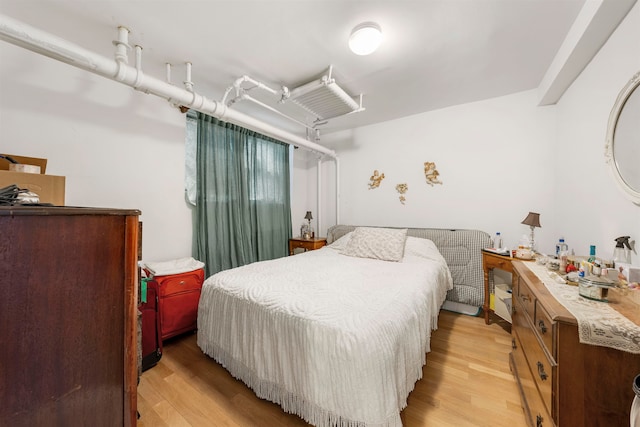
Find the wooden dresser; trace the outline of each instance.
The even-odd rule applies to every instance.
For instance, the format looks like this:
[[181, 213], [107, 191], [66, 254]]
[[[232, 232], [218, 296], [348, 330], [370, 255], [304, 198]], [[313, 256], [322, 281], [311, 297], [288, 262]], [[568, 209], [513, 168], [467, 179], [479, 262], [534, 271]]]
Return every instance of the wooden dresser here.
[[0, 426], [136, 426], [137, 345], [136, 332], [138, 211], [85, 208], [47, 207], [0, 207], [0, 382]]
[[[513, 261], [513, 305], [512, 342], [513, 350], [510, 356], [510, 364], [519, 386], [526, 418], [531, 426], [553, 426], [564, 427], [585, 426], [596, 427], [629, 426], [629, 413], [634, 396], [632, 385], [634, 377], [640, 373], [640, 356], [606, 347], [579, 344], [577, 322], [570, 312], [553, 297], [543, 283], [521, 261]], [[632, 319], [637, 323], [639, 319]]]

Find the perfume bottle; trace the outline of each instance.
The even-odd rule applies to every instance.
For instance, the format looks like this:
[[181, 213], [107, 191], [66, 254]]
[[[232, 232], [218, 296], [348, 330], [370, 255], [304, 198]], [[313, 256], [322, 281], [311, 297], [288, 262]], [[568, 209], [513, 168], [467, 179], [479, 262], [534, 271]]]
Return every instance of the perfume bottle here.
[[596, 247], [595, 245], [591, 245], [590, 248], [590, 252], [588, 260], [588, 262], [592, 263], [595, 262], [596, 258]]

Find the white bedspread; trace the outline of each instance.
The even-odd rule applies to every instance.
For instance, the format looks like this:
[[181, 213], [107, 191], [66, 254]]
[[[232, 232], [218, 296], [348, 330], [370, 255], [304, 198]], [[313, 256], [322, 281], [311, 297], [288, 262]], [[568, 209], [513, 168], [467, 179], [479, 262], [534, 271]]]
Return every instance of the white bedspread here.
[[218, 273], [204, 281], [198, 315], [198, 344], [202, 350], [223, 365], [230, 373], [253, 389], [258, 397], [278, 403], [285, 411], [297, 414], [315, 426], [401, 426], [400, 411], [405, 407], [408, 394], [421, 377], [430, 343], [430, 332], [436, 329], [438, 312], [452, 284], [451, 276], [444, 260], [433, 246], [435, 252], [427, 257], [405, 256], [400, 263], [344, 256], [330, 247], [276, 260], [256, 263]]

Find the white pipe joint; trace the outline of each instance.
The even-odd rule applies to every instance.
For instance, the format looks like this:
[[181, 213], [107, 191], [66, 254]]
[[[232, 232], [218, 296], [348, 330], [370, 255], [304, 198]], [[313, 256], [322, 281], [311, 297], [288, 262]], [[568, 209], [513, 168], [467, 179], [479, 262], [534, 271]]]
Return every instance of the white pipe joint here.
[[190, 62], [186, 62], [186, 81], [183, 82], [187, 91], [192, 92], [193, 92], [194, 85], [192, 81], [191, 80], [191, 73], [192, 63]]
[[113, 43], [116, 47], [115, 58], [117, 62], [121, 62], [128, 65], [128, 51], [132, 48], [128, 43], [129, 28], [128, 30], [125, 26], [120, 26], [117, 28], [118, 32], [118, 36], [117, 40], [114, 40]]
[[128, 43], [129, 30], [125, 26], [120, 26], [117, 28], [118, 32], [118, 39], [113, 41], [113, 43], [116, 47], [115, 58], [117, 68], [114, 76], [115, 80], [122, 82], [125, 81], [126, 75], [126, 70], [128, 63], [128, 51], [132, 48]]
[[138, 45], [135, 45], [135, 62], [136, 76], [133, 85], [134, 89], [138, 90], [143, 80], [142, 63], [142, 47]]
[[290, 92], [288, 88], [289, 87], [283, 86], [281, 88], [281, 98], [279, 101], [279, 103], [284, 103], [290, 96]]
[[227, 98], [229, 94], [233, 89], [233, 86], [229, 86], [225, 91], [221, 101], [223, 103], [226, 105], [227, 103]]
[[171, 84], [171, 69], [172, 65], [169, 63], [165, 63], [166, 73], [166, 82], [170, 84]]
[[235, 80], [232, 86], [237, 90], [239, 89], [242, 84], [243, 83], [248, 80], [248, 76], [244, 75]]

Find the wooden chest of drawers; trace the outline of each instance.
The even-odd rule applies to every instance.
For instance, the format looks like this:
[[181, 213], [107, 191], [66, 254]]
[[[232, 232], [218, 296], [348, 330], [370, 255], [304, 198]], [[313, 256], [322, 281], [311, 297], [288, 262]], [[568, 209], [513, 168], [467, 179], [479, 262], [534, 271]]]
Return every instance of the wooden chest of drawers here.
[[512, 342], [513, 350], [510, 357], [510, 364], [519, 386], [526, 418], [531, 426], [556, 426], [560, 427], [581, 426], [628, 426], [630, 409], [634, 396], [632, 385], [634, 377], [640, 373], [640, 356], [606, 347], [580, 344], [576, 320], [567, 309], [556, 300], [534, 274], [522, 262], [513, 261], [513, 305]]
[[45, 426], [85, 427], [136, 427], [137, 391], [137, 276], [138, 210], [88, 208], [15, 206], [0, 208], [0, 323], [0, 426], [22, 427]]

